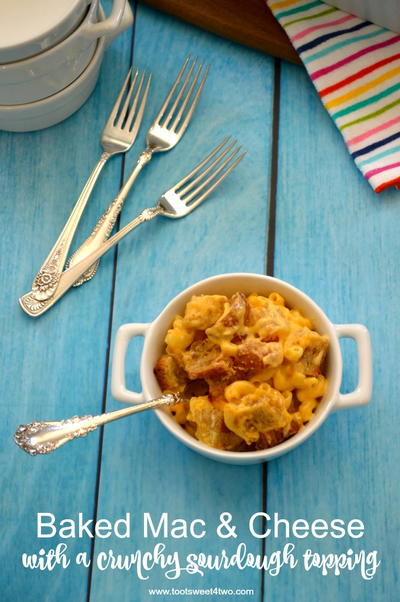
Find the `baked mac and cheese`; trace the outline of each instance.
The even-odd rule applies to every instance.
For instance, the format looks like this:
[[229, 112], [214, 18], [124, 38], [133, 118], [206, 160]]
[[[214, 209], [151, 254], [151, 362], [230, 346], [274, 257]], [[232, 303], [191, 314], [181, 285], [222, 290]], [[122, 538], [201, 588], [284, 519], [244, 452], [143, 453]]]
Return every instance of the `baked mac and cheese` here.
[[314, 330], [311, 321], [295, 309], [287, 308], [284, 297], [273, 291], [268, 297], [257, 294], [246, 295], [237, 291], [231, 298], [221, 295], [194, 295], [187, 304], [183, 315], [176, 316], [165, 338], [165, 352], [159, 359], [155, 367], [155, 374], [163, 392], [181, 392], [185, 399], [168, 410], [179, 424], [200, 441], [215, 448], [234, 451], [248, 451], [272, 447], [296, 433], [311, 419], [326, 389], [327, 383], [323, 370], [329, 339]]

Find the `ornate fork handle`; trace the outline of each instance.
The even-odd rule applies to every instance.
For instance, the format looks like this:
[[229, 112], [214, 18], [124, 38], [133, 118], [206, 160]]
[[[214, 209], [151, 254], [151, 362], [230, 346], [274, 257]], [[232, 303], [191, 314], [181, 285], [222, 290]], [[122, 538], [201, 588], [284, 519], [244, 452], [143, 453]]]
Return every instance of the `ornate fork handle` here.
[[50, 298], [43, 300], [38, 300], [33, 296], [32, 291], [20, 297], [19, 302], [23, 310], [32, 317], [36, 317], [47, 311], [82, 275], [92, 264], [117, 243], [132, 230], [139, 225], [154, 218], [162, 212], [161, 208], [157, 206], [145, 209], [133, 220], [116, 233], [109, 239], [102, 243], [100, 247], [93, 251], [76, 265], [70, 267], [62, 273], [57, 289]]
[[14, 436], [15, 443], [22, 449], [31, 455], [46, 454], [50, 453], [62, 445], [73, 439], [86, 436], [90, 432], [96, 430], [99, 426], [145, 410], [174, 405], [182, 399], [179, 394], [170, 393], [151, 401], [95, 416], [90, 415], [80, 416], [75, 416], [68, 419], [55, 422], [33, 422], [26, 425], [20, 425], [17, 430]]
[[50, 252], [33, 281], [32, 285], [31, 296], [38, 302], [42, 302], [50, 298], [57, 289], [64, 266], [68, 251], [81, 216], [97, 180], [104, 166], [111, 155], [104, 151], [89, 177], [64, 227]]
[[[126, 182], [118, 195], [109, 206], [97, 223], [90, 235], [69, 259], [68, 266], [71, 267], [77, 264], [100, 246], [109, 236], [113, 228], [127, 196], [138, 175], [144, 166], [151, 160], [153, 153], [152, 149], [148, 147], [140, 153], [135, 166]], [[98, 268], [99, 261], [96, 262], [90, 266], [74, 284], [73, 286], [78, 286], [91, 279], [95, 274]]]

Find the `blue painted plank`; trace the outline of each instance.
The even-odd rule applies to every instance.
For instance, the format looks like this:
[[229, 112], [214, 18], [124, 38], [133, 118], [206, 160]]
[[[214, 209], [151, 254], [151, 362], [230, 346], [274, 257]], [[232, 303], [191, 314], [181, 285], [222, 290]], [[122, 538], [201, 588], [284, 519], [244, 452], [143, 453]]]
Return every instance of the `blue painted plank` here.
[[[113, 335], [121, 323], [152, 320], [170, 298], [187, 286], [209, 275], [231, 271], [264, 271], [269, 189], [271, 112], [273, 80], [273, 60], [200, 31], [140, 6], [136, 25], [134, 64], [150, 69], [155, 76], [153, 89], [137, 149], [143, 144], [145, 130], [151, 122], [187, 53], [203, 57], [213, 65], [194, 120], [184, 138], [174, 150], [154, 158], [153, 162], [141, 176], [123, 211], [122, 224], [132, 219], [141, 209], [154, 203], [160, 194], [184, 175], [212, 148], [229, 133], [237, 136], [249, 154], [237, 170], [206, 203], [183, 221], [159, 220], [142, 226], [119, 246], [118, 263], [113, 320]], [[116, 539], [96, 540], [95, 556], [111, 548], [115, 553], [130, 553], [138, 549], [145, 551], [154, 548], [154, 541], [143, 539], [141, 525], [142, 512], [151, 512], [156, 519], [164, 510], [173, 518], [204, 518], [210, 527], [205, 540], [166, 540], [167, 548], [184, 554], [201, 551], [213, 554], [225, 547], [233, 551], [237, 542], [219, 540], [214, 532], [220, 512], [229, 511], [234, 514], [242, 539], [253, 553], [260, 551], [260, 543], [247, 536], [247, 516], [262, 507], [261, 466], [235, 467], [212, 462], [188, 450], [166, 432], [153, 414], [146, 413], [105, 427], [98, 516], [117, 519], [129, 511], [133, 516], [133, 533], [130, 540]], [[252, 587], [256, 600], [260, 593], [260, 575], [255, 571], [231, 570], [221, 574], [184, 575], [177, 581], [169, 581], [156, 569], [147, 581], [138, 580], [135, 571], [99, 570], [94, 568], [90, 600], [98, 602], [112, 599], [116, 591], [121, 602], [149, 600], [148, 587]], [[128, 358], [129, 385], [138, 388], [137, 367], [139, 356], [139, 344]], [[107, 406], [110, 411], [119, 405], [109, 396]], [[181, 596], [181, 600], [191, 600], [191, 596]]]
[[[86, 599], [87, 569], [72, 565], [64, 570], [59, 567], [52, 572], [33, 571], [22, 567], [21, 553], [37, 553], [41, 547], [47, 550], [56, 546], [58, 538], [42, 540], [36, 539], [36, 512], [51, 512], [60, 520], [68, 517], [75, 518], [82, 511], [88, 520], [93, 517], [98, 451], [98, 435], [94, 433], [89, 439], [73, 442], [52, 455], [32, 458], [20, 451], [11, 440], [17, 425], [37, 419], [62, 419], [76, 414], [97, 413], [102, 409], [112, 272], [112, 266], [106, 264], [90, 287], [72, 292], [48, 313], [34, 321], [23, 313], [18, 305], [18, 297], [29, 289], [34, 275], [53, 244], [100, 152], [98, 141], [101, 130], [129, 63], [132, 32], [126, 32], [107, 51], [99, 83], [93, 95], [79, 112], [63, 123], [41, 132], [25, 134], [0, 133], [1, 162], [0, 175], [2, 194], [0, 217], [2, 225], [0, 282], [3, 293], [0, 302], [0, 324], [3, 414], [0, 429], [0, 470], [2, 477], [0, 508], [2, 535], [0, 588], [2, 601], [13, 602], [22, 600], [61, 601]], [[84, 217], [79, 237], [84, 235], [105, 206], [103, 200], [111, 197], [118, 188], [122, 161], [116, 158], [107, 168]], [[87, 538], [67, 541], [71, 557], [79, 551], [90, 551], [91, 541]]]
[[[400, 246], [398, 232], [400, 209], [397, 192], [393, 190], [375, 196], [352, 163], [339, 134], [335, 129], [302, 69], [283, 64], [282, 73], [275, 265], [275, 275], [290, 282], [307, 293], [322, 307], [333, 322], [359, 322], [367, 325], [371, 332], [374, 351], [374, 371], [375, 383], [372, 403], [366, 407], [343, 411], [331, 416], [319, 431], [298, 449], [268, 465], [267, 506], [269, 514], [276, 512], [290, 520], [324, 518], [361, 519], [365, 524], [366, 535], [361, 539], [289, 539], [294, 542], [299, 556], [308, 547], [319, 553], [377, 550], [382, 563], [373, 579], [363, 579], [358, 568], [338, 576], [323, 576], [315, 568], [308, 573], [300, 568], [284, 572], [277, 578], [266, 578], [265, 600], [294, 600], [298, 602], [321, 599], [331, 602], [346, 600], [369, 602], [393, 602], [398, 599], [397, 552], [399, 482], [395, 477], [400, 460], [400, 451], [397, 443], [399, 415], [396, 368], [399, 332], [396, 327], [399, 308], [399, 286], [398, 257]], [[348, 391], [354, 387], [356, 369], [355, 350], [346, 345], [343, 390]], [[267, 542], [267, 551], [288, 541], [283, 536]]]

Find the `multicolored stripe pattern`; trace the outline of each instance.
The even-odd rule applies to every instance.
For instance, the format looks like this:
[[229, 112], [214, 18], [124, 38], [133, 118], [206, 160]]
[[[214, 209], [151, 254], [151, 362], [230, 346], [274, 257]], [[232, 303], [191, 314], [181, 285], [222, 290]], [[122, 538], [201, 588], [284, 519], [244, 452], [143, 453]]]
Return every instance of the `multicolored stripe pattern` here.
[[400, 35], [316, 0], [267, 0], [267, 4], [286, 31], [303, 62], [324, 104], [340, 131], [357, 166], [377, 193], [393, 185], [400, 186]]

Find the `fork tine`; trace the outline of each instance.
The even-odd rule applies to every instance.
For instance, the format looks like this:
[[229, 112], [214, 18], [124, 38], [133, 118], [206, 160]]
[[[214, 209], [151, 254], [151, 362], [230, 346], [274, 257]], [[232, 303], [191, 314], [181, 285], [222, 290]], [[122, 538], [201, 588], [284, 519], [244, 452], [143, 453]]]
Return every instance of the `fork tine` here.
[[158, 124], [159, 121], [163, 115], [181, 79], [183, 74], [190, 59], [190, 54], [185, 60], [183, 65], [179, 72], [177, 77], [174, 83], [166, 97], [162, 106], [159, 112], [154, 121], [154, 124]]
[[113, 125], [117, 115], [120, 104], [126, 88], [131, 75], [132, 67], [129, 70], [127, 75], [121, 88], [112, 110], [109, 116], [109, 118], [106, 124], [104, 129]]
[[[177, 115], [171, 127], [171, 129], [175, 130], [178, 124], [181, 119], [185, 109], [196, 85], [204, 65], [204, 61], [201, 61], [191, 85], [189, 89]], [[205, 82], [205, 79], [208, 75], [209, 65], [206, 70], [205, 76], [203, 78], [204, 81], [201, 82], [199, 87], [200, 91], [197, 91], [195, 96], [191, 101], [195, 103], [193, 109], [194, 110]]]
[[129, 129], [136, 111], [136, 108], [140, 97], [143, 84], [146, 73], [144, 72], [143, 72], [140, 78], [140, 79], [135, 96], [133, 100], [129, 109], [129, 111], [126, 117], [125, 125], [124, 127], [128, 129]]
[[[202, 91], [210, 69], [210, 64], [206, 68], [205, 73], [200, 83], [196, 93], [188, 110], [183, 122], [178, 130], [177, 134], [181, 136], [185, 131], [187, 127], [195, 109], [197, 105]], [[173, 128], [175, 128], [177, 122], [174, 122]], [[186, 107], [188, 96], [185, 105]]]
[[203, 179], [206, 174], [212, 169], [213, 169], [218, 162], [235, 146], [237, 140], [234, 140], [220, 153], [216, 160], [212, 163], [204, 170], [193, 180], [188, 183], [183, 189], [179, 190], [179, 195], [182, 197], [194, 187], [199, 181]]
[[[152, 74], [149, 75], [140, 106], [132, 128], [131, 127], [132, 121], [133, 119], [140, 90], [138, 92], [137, 97], [134, 101], [134, 106], [131, 110], [127, 120], [126, 127], [134, 134], [135, 138], [140, 127], [144, 112], [152, 79]], [[141, 89], [144, 77], [144, 73], [142, 80], [140, 84], [140, 89]]]
[[215, 189], [229, 174], [238, 164], [244, 157], [247, 153], [245, 152], [240, 155], [235, 160], [219, 177], [203, 194], [189, 205], [189, 209], [192, 210], [197, 207], [200, 203], [210, 195]]
[[206, 165], [211, 158], [216, 155], [221, 148], [230, 140], [231, 136], [228, 136], [212, 151], [188, 174], [177, 183], [173, 188], [174, 191], [176, 191], [205, 165]]
[[[221, 164], [220, 161], [221, 157], [217, 157], [212, 165], [213, 168], [218, 165], [211, 174], [188, 195], [184, 199], [182, 194], [179, 195], [185, 203], [188, 203], [202, 190], [215, 178], [237, 154], [241, 147], [237, 147]], [[201, 179], [204, 174], [200, 174], [197, 180]]]
[[[162, 124], [162, 127], [166, 127], [170, 121], [183, 94], [189, 82], [193, 72], [195, 66], [197, 62], [197, 58], [195, 58], [192, 64], [189, 69], [187, 74], [183, 82], [174, 102], [165, 120]], [[190, 89], [188, 93], [190, 95]]]
[[123, 106], [118, 119], [115, 125], [120, 128], [122, 127], [122, 124], [126, 117], [129, 108], [129, 104], [136, 82], [139, 74], [139, 70], [138, 67], [135, 71], [134, 75]]

